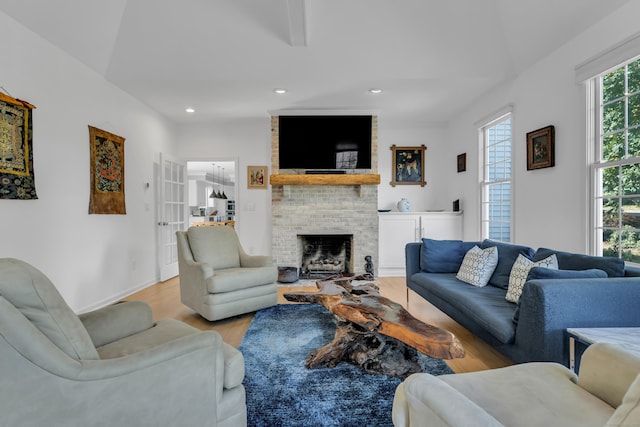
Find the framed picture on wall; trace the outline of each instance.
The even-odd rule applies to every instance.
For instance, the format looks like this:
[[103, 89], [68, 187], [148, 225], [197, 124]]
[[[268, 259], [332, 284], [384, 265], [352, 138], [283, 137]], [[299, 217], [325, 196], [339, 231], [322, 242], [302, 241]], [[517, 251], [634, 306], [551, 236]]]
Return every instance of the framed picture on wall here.
[[268, 166], [247, 166], [247, 177], [248, 189], [267, 189], [268, 172]]
[[532, 170], [553, 167], [555, 163], [555, 145], [554, 126], [551, 125], [528, 133], [526, 134], [527, 142], [527, 170]]
[[457, 157], [457, 171], [458, 173], [466, 171], [466, 153], [462, 153], [464, 154], [459, 154]]
[[424, 156], [426, 149], [425, 145], [410, 147], [398, 147], [393, 144], [390, 148], [392, 152], [392, 177], [391, 186], [402, 185], [415, 185], [426, 186], [424, 174]]

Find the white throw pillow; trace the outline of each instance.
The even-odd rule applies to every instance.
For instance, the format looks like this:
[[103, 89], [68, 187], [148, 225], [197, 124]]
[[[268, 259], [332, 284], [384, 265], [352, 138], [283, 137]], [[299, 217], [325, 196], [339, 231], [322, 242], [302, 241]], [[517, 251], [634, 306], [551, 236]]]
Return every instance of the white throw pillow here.
[[514, 263], [510, 274], [508, 287], [505, 299], [516, 304], [521, 296], [525, 282], [526, 283], [529, 272], [533, 267], [541, 267], [553, 269], [558, 269], [558, 263], [555, 253], [542, 260], [534, 262], [525, 257], [520, 253]]
[[468, 251], [464, 257], [456, 278], [464, 282], [478, 287], [482, 287], [486, 286], [494, 271], [498, 263], [498, 250], [497, 246], [481, 249], [477, 246], [474, 247]]

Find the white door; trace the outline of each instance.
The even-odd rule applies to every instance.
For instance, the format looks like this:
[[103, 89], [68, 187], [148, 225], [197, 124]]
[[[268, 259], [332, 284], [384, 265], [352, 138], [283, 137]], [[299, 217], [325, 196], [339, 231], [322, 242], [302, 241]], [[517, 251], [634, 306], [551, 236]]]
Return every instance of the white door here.
[[420, 241], [421, 236], [420, 227], [420, 216], [412, 214], [381, 214], [379, 217], [379, 261], [378, 276], [404, 276], [405, 272], [405, 245], [410, 242]]
[[186, 180], [186, 163], [160, 153], [160, 186], [158, 198], [158, 248], [160, 271], [160, 280], [164, 281], [178, 275], [178, 263], [177, 254], [176, 231], [187, 229]]

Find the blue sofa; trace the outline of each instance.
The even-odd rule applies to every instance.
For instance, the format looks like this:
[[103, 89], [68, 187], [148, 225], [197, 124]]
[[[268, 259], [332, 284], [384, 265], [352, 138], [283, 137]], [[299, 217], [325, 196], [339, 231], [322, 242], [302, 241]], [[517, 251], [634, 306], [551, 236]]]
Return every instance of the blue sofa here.
[[[569, 366], [569, 343], [564, 330], [570, 327], [629, 327], [640, 326], [640, 268], [629, 266], [617, 258], [590, 256], [541, 248], [536, 251], [529, 247], [486, 240], [479, 242], [424, 240], [406, 245], [406, 276], [407, 286], [515, 363], [535, 361], [553, 361]], [[505, 300], [511, 268], [519, 254], [535, 262], [555, 254], [559, 270], [553, 273], [560, 278], [531, 279], [531, 272], [524, 285], [518, 304]], [[457, 279], [456, 274], [467, 251], [475, 245], [481, 248], [497, 247], [498, 263], [488, 284], [483, 287], [473, 286]], [[601, 278], [576, 278], [592, 271], [601, 274]]]

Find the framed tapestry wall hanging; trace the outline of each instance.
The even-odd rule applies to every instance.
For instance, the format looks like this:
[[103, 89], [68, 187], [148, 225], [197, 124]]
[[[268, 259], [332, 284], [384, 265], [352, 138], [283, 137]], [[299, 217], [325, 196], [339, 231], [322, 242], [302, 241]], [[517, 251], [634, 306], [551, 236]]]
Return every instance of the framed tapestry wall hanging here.
[[121, 137], [89, 125], [90, 145], [90, 191], [89, 214], [126, 214], [125, 202], [124, 147], [125, 139]]
[[391, 186], [402, 185], [415, 185], [426, 186], [424, 174], [424, 157], [426, 146], [424, 145], [413, 147], [398, 147], [394, 144], [390, 148], [392, 152], [392, 167], [393, 165]]
[[20, 199], [25, 200], [38, 198], [36, 193], [33, 166], [32, 125], [32, 111], [35, 107], [28, 103], [0, 93], [0, 199]]

